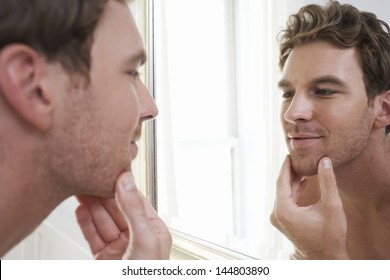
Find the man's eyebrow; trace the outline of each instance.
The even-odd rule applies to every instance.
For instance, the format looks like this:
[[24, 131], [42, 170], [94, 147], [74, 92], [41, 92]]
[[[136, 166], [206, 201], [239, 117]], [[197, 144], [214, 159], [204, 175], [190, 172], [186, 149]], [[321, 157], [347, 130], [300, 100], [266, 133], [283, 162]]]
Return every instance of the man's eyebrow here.
[[334, 76], [330, 75], [325, 75], [327, 76], [322, 76], [314, 79], [309, 83], [313, 85], [322, 84], [331, 84], [342, 87], [347, 87], [347, 85], [345, 82], [338, 78]]
[[134, 54], [130, 55], [126, 58], [124, 60], [124, 64], [127, 66], [136, 64], [140, 66], [146, 63], [147, 59], [147, 56], [145, 50], [142, 50]]
[[[325, 75], [327, 76], [323, 76], [315, 78], [312, 80], [310, 82], [311, 85], [326, 84], [331, 84], [342, 87], [347, 87], [347, 85], [345, 82], [338, 78], [334, 76], [330, 75]], [[278, 82], [278, 87], [281, 88], [286, 88], [291, 86], [291, 82], [285, 79], [283, 79]]]
[[277, 85], [278, 85], [279, 88], [285, 88], [291, 86], [291, 84], [288, 80], [284, 79], [283, 79], [279, 81]]

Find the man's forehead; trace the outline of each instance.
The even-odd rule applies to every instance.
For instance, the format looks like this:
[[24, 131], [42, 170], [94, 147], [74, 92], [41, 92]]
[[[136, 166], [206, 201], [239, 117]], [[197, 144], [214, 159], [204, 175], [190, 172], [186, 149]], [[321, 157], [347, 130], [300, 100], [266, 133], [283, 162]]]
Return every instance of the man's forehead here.
[[295, 76], [300, 75], [301, 79], [310, 80], [324, 76], [335, 76], [341, 79], [348, 73], [352, 75], [362, 71], [358, 51], [354, 48], [341, 48], [326, 42], [316, 42], [298, 46], [293, 48], [288, 57], [282, 71], [283, 80], [290, 80]]
[[106, 7], [98, 26], [95, 31], [94, 38], [95, 38], [94, 42], [102, 43], [106, 45], [111, 45], [113, 46], [120, 42], [123, 48], [134, 48], [137, 50], [131, 52], [138, 52], [139, 48], [143, 47], [143, 42], [139, 32], [134, 18], [128, 6], [124, 4], [119, 4], [124, 2], [113, 0], [106, 4]]

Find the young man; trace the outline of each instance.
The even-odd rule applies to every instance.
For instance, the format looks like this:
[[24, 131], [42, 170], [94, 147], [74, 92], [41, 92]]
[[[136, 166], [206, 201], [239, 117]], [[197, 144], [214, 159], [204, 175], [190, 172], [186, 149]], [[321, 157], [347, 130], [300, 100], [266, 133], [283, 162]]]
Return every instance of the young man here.
[[130, 163], [137, 153], [136, 141], [140, 138], [142, 123], [157, 116], [157, 108], [138, 74], [138, 69], [146, 57], [144, 47], [132, 16], [125, 2], [120, 0], [0, 0], [0, 224], [0, 257], [34, 230], [57, 205], [70, 196], [77, 195], [81, 204], [77, 211], [78, 221], [94, 255], [101, 259], [168, 259], [171, 243], [171, 237], [165, 225], [135, 187], [130, 168]]
[[390, 128], [390, 43], [389, 26], [371, 13], [362, 12], [349, 5], [341, 5], [336, 1], [331, 1], [325, 7], [310, 5], [304, 7], [296, 14], [291, 16], [286, 29], [281, 35], [280, 65], [283, 77], [279, 83], [283, 98], [281, 117], [287, 145], [290, 153], [283, 164], [277, 183], [277, 191], [274, 210], [270, 221], [295, 244], [296, 251], [292, 258], [305, 259], [390, 259], [390, 140], [388, 135]]

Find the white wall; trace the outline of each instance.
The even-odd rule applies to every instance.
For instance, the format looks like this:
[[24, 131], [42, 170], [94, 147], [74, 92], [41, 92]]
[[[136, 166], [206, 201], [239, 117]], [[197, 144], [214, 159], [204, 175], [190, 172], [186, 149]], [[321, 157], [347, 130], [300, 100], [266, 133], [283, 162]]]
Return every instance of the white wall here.
[[[350, 4], [358, 8], [359, 10], [371, 12], [375, 13], [379, 19], [383, 20], [390, 24], [390, 1], [386, 0], [338, 0], [342, 4]], [[294, 1], [288, 1], [287, 7], [288, 6], [289, 13], [295, 13], [301, 7], [308, 4], [318, 4], [322, 5], [328, 2], [328, 0], [292, 0]]]

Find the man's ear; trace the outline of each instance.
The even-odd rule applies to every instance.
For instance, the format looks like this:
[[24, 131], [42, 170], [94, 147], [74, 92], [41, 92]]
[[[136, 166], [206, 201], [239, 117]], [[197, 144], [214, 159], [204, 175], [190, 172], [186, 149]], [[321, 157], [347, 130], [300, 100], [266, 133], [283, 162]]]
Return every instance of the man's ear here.
[[42, 84], [44, 67], [46, 60], [30, 47], [20, 44], [13, 44], [3, 48], [0, 52], [0, 90], [10, 108], [23, 120], [37, 129], [44, 131], [50, 128], [52, 121], [53, 102], [51, 93], [46, 91]]
[[376, 104], [377, 108], [377, 114], [376, 118], [374, 122], [374, 128], [379, 128], [377, 129], [386, 128], [389, 124], [390, 126], [390, 90], [388, 90], [376, 97], [377, 99], [373, 102], [378, 102], [378, 104]]

